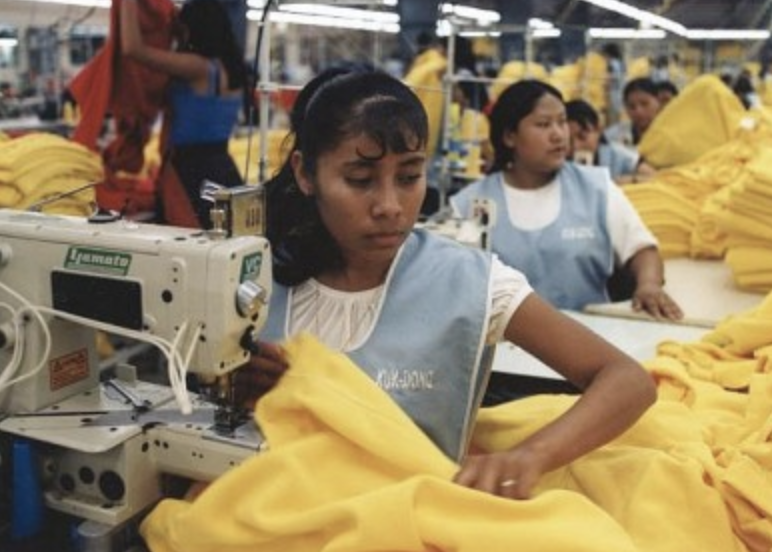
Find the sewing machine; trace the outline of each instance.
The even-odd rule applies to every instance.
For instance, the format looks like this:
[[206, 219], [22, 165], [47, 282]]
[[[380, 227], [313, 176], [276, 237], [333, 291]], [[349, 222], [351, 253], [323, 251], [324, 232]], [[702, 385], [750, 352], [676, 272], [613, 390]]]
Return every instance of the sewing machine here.
[[[216, 227], [208, 232], [133, 222], [114, 217], [88, 219], [0, 209], [0, 364], [0, 433], [32, 442], [41, 456], [41, 485], [46, 506], [69, 515], [114, 527], [149, 509], [162, 495], [162, 473], [209, 481], [257, 452], [263, 439], [250, 416], [234, 404], [232, 374], [248, 361], [253, 337], [264, 323], [271, 284], [271, 265], [268, 241], [258, 235], [264, 218], [259, 197], [247, 188], [218, 192], [212, 214]], [[95, 338], [99, 331], [122, 334], [164, 352], [169, 382], [153, 383], [138, 378], [136, 366], [118, 365], [108, 377], [101, 373]], [[194, 395], [186, 389], [186, 373], [195, 374], [203, 389]]]

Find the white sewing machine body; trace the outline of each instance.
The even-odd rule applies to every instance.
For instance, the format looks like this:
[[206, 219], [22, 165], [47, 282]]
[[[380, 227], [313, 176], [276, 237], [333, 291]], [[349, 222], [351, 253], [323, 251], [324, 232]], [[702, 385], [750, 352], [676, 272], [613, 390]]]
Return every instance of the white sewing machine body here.
[[[36, 441], [43, 452], [44, 490], [46, 505], [69, 514], [107, 524], [120, 524], [145, 510], [161, 497], [160, 474], [169, 473], [210, 480], [255, 453], [263, 441], [253, 421], [227, 435], [214, 429], [219, 404], [190, 393], [189, 413], [185, 413], [171, 387], [141, 381], [126, 366], [116, 378], [101, 382], [96, 347], [97, 327], [81, 323], [86, 319], [147, 337], [151, 343], [164, 343], [177, 359], [206, 381], [229, 381], [228, 374], [247, 363], [250, 353], [243, 345], [245, 337], [258, 333], [265, 319], [271, 282], [270, 252], [267, 240], [254, 234], [230, 237], [200, 231], [119, 220], [95, 223], [85, 219], [0, 209], [0, 303], [7, 307], [0, 312], [0, 397], [0, 432]], [[8, 386], [8, 381], [29, 374], [28, 378]]]

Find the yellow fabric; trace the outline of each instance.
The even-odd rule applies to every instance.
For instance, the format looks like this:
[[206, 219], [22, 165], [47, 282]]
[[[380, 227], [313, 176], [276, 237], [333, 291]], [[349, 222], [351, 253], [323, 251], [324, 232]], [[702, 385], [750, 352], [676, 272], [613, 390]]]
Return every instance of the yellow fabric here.
[[419, 98], [426, 111], [429, 123], [429, 140], [427, 145], [430, 152], [437, 151], [442, 125], [444, 102], [444, 94], [442, 81], [447, 65], [447, 58], [436, 49], [428, 49], [416, 57], [402, 80], [410, 86]]
[[[533, 499], [516, 503], [462, 488], [448, 482], [457, 467], [439, 453], [406, 416], [345, 357], [331, 352], [306, 335], [287, 343], [291, 368], [281, 383], [258, 404], [257, 418], [272, 447], [222, 476], [193, 503], [163, 500], [140, 528], [153, 552], [342, 551], [513, 551], [525, 545], [531, 550], [677, 552], [758, 552], [772, 549], [772, 317], [772, 298], [767, 298], [756, 308], [729, 318], [696, 343], [661, 342], [655, 357], [644, 363], [657, 383], [660, 401], [619, 439], [544, 477]], [[576, 397], [540, 395], [480, 411], [471, 447], [491, 451], [509, 448], [571, 407]]]
[[258, 403], [257, 418], [271, 448], [228, 472], [208, 488], [194, 503], [164, 499], [142, 523], [141, 532], [153, 552], [358, 552], [367, 550], [388, 552], [429, 551], [481, 552], [510, 552], [526, 543], [532, 550], [577, 552], [596, 551], [632, 552], [636, 549], [622, 527], [581, 494], [558, 489], [544, 491], [530, 501], [510, 501], [461, 487], [450, 481], [458, 466], [446, 458], [381, 390], [343, 355], [333, 353], [307, 335], [286, 343], [291, 368], [276, 388]]
[[491, 85], [489, 93], [491, 101], [495, 101], [503, 91], [513, 83], [525, 79], [534, 79], [549, 83], [550, 75], [543, 65], [535, 63], [530, 63], [514, 60], [505, 63], [500, 69], [495, 81]]
[[582, 66], [579, 62], [555, 67], [550, 73], [548, 82], [553, 86], [560, 91], [565, 101], [582, 98]]
[[737, 132], [741, 119], [746, 115], [746, 111], [736, 95], [715, 75], [703, 75], [692, 82], [660, 112], [642, 138], [638, 146], [639, 153], [654, 167], [663, 168], [685, 164], [693, 161], [708, 151], [729, 141]]
[[0, 141], [0, 208], [26, 209], [40, 202], [52, 199], [60, 194], [72, 192], [67, 198], [50, 202], [41, 209], [46, 213], [85, 216], [91, 214], [95, 196], [94, 187], [73, 192], [91, 183], [98, 183], [104, 178], [100, 155], [76, 143], [54, 134], [41, 132], [26, 134], [16, 138]]

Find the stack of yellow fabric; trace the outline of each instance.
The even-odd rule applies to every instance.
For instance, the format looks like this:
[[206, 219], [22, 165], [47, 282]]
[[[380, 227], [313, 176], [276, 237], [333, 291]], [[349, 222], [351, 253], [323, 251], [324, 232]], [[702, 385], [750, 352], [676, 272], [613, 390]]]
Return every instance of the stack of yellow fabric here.
[[[746, 189], [746, 183], [757, 180], [750, 167], [762, 163], [767, 151], [772, 147], [772, 124], [757, 113], [745, 118], [736, 131], [733, 139], [704, 153], [695, 161], [658, 172], [652, 181], [639, 190], [640, 185], [627, 185], [625, 190], [633, 203], [638, 209], [644, 221], [664, 244], [666, 249], [674, 254], [699, 258], [722, 259], [727, 251], [730, 234], [722, 221], [729, 210], [737, 190]], [[690, 229], [683, 227], [684, 213], [674, 214], [673, 200], [684, 208], [686, 199], [690, 209], [695, 211], [688, 218], [694, 223]], [[663, 219], [668, 221], [666, 228], [677, 224], [684, 231], [676, 236], [662, 233], [658, 228], [664, 224]], [[667, 188], [669, 193], [658, 196], [653, 191]], [[645, 206], [639, 204], [644, 198]]]
[[772, 161], [772, 125], [768, 125], [766, 139], [760, 137], [759, 142], [762, 146], [747, 166], [748, 177], [734, 183], [729, 189], [726, 208], [717, 214], [717, 224], [726, 234], [727, 249], [725, 260], [732, 270], [735, 282], [740, 288], [765, 292], [772, 290], [772, 227], [769, 222], [772, 218], [772, 177], [769, 172]]
[[740, 125], [740, 121], [747, 115], [745, 108], [735, 94], [716, 75], [703, 75], [692, 82], [661, 111], [647, 130], [638, 146], [640, 154], [652, 165], [658, 168], [664, 168], [677, 166], [692, 162], [708, 151], [727, 142], [734, 137]]
[[[23, 209], [103, 180], [103, 170], [101, 158], [98, 154], [72, 141], [52, 133], [29, 133], [16, 138], [0, 141], [0, 207]], [[94, 187], [87, 188], [42, 206], [42, 210], [47, 213], [86, 216], [93, 211]]]
[[[644, 364], [658, 384], [660, 400], [623, 437], [545, 476], [530, 501], [509, 501], [455, 486], [449, 481], [457, 467], [441, 455], [391, 401], [345, 357], [329, 351], [308, 336], [287, 343], [291, 368], [281, 383], [258, 404], [257, 418], [271, 447], [221, 477], [194, 502], [163, 500], [141, 526], [152, 552], [341, 551], [508, 551], [524, 546], [537, 551], [636, 550], [643, 552], [753, 552], [772, 549], [772, 361], [772, 298], [767, 298], [757, 309], [728, 318], [697, 343], [662, 342], [655, 357]], [[472, 446], [485, 450], [502, 450], [512, 446], [571, 407], [576, 397], [541, 395], [480, 411]]]
[[656, 181], [623, 186], [623, 190], [634, 206], [644, 223], [658, 240], [660, 253], [665, 258], [683, 257], [689, 255], [692, 230], [695, 227], [700, 206], [697, 202], [686, 197], [682, 193], [670, 186], [666, 179], [658, 175]]

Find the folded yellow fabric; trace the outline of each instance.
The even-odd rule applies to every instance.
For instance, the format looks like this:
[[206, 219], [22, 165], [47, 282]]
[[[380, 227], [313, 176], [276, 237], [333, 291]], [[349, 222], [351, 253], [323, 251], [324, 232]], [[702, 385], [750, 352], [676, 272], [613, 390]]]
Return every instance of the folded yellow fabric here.
[[381, 390], [343, 355], [333, 353], [308, 336], [301, 336], [285, 344], [291, 367], [275, 389], [259, 402], [256, 416], [271, 448], [223, 475], [192, 503], [164, 499], [142, 523], [141, 532], [153, 552], [361, 552], [366, 550], [388, 552], [489, 552], [511, 552], [526, 543], [530, 549], [546, 552], [616, 551], [629, 552], [636, 550], [630, 537], [611, 517], [579, 493], [558, 490], [544, 491], [530, 501], [510, 501], [461, 487], [450, 481], [458, 466], [446, 458]]
[[736, 95], [715, 75], [703, 75], [694, 80], [662, 110], [645, 133], [638, 147], [640, 153], [649, 163], [658, 168], [665, 168], [685, 164], [695, 160], [708, 151], [727, 142], [736, 134], [741, 120], [746, 115], [746, 111]]

